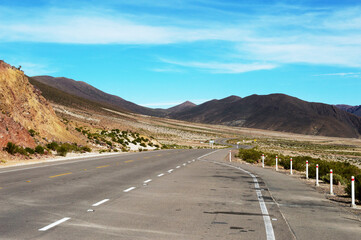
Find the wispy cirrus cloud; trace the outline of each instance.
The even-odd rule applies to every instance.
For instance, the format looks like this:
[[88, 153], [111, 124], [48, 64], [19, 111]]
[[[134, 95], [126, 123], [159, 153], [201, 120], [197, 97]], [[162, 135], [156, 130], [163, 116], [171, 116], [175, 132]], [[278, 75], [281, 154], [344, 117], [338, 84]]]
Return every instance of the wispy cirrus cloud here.
[[[140, 3], [129, 4], [125, 1], [106, 1], [107, 3], [129, 5], [142, 10], [141, 16], [134, 10], [114, 10], [110, 8], [99, 8], [85, 7], [75, 10], [77, 8], [27, 8], [14, 10], [4, 7], [0, 8], [0, 42], [24, 42], [74, 44], [112, 44], [135, 45], [158, 45], [189, 44], [190, 49], [195, 42], [217, 41], [230, 43], [236, 47], [223, 54], [231, 56], [225, 63], [223, 59], [216, 59], [212, 62], [194, 61], [184, 62], [180, 61], [168, 62], [171, 64], [189, 68], [203, 69], [212, 73], [242, 73], [252, 71], [273, 69], [284, 64], [306, 64], [333, 65], [360, 68], [361, 64], [361, 27], [360, 6], [338, 8], [328, 7], [321, 8], [305, 6], [281, 4], [265, 7], [257, 11], [257, 4], [252, 7], [249, 12], [245, 11], [244, 4], [226, 3], [215, 1], [181, 1], [174, 8], [166, 1], [155, 4], [147, 4], [142, 8]], [[188, 22], [185, 17], [182, 13], [185, 9], [193, 14], [185, 16], [191, 18]], [[212, 16], [208, 11], [223, 16], [217, 18]], [[167, 68], [154, 68], [154, 71], [163, 71]], [[154, 14], [148, 9], [156, 9], [158, 14]], [[167, 13], [166, 9], [171, 9], [174, 14]]]
[[273, 69], [277, 67], [277, 65], [273, 64], [252, 63], [248, 64], [238, 63], [233, 63], [211, 62], [184, 62], [165, 59], [161, 59], [162, 62], [178, 66], [189, 68], [193, 68], [201, 70], [205, 70], [210, 72], [213, 73], [217, 73], [234, 74], [260, 70], [269, 70]]
[[318, 74], [312, 76], [337, 76], [344, 77], [359, 78], [361, 77], [361, 72], [349, 72], [345, 73], [334, 73]]

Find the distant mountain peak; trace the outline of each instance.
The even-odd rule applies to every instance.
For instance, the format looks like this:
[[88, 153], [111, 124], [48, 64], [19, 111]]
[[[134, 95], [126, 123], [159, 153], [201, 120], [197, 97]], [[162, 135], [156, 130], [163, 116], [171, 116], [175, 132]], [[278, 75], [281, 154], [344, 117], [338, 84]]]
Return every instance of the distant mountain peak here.
[[186, 101], [182, 103], [177, 106], [196, 106], [196, 104], [192, 102], [188, 101]]
[[173, 113], [182, 111], [193, 108], [193, 107], [198, 106], [192, 102], [188, 101], [186, 101], [182, 103], [173, 107], [167, 109], [168, 114], [169, 113]]
[[225, 98], [218, 100], [224, 102], [228, 102], [228, 103], [237, 101], [243, 98], [240, 97], [235, 95], [230, 95], [232, 96], [229, 96]]

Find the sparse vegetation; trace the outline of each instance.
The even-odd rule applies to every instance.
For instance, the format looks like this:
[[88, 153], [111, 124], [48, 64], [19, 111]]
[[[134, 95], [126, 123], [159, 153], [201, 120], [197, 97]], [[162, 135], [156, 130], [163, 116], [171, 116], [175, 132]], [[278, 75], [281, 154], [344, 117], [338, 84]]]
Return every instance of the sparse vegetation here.
[[28, 153], [23, 147], [19, 146], [18, 147], [15, 143], [9, 142], [8, 142], [6, 147], [3, 150], [7, 151], [8, 153], [13, 155], [18, 153], [19, 154], [27, 156], [28, 154]]
[[57, 154], [61, 156], [64, 156], [65, 157], [69, 151], [69, 149], [67, 145], [63, 144], [57, 148]]
[[138, 133], [130, 131], [120, 131], [119, 129], [105, 130], [104, 129], [97, 131], [93, 132], [88, 129], [84, 127], [77, 127], [76, 130], [81, 133], [88, 138], [89, 141], [93, 143], [101, 146], [113, 151], [119, 151], [126, 152], [130, 150], [131, 148], [136, 149], [140, 149], [145, 150], [148, 146], [151, 147], [159, 148], [159, 145], [155, 145], [151, 140], [143, 136]]
[[[320, 165], [319, 166], [319, 178], [329, 183], [329, 173], [331, 168], [334, 173], [333, 183], [337, 184], [339, 183], [343, 184], [347, 182], [350, 182], [351, 176], [359, 176], [361, 181], [361, 169], [347, 162], [331, 161], [322, 160], [318, 158], [313, 158], [308, 156], [291, 156], [285, 155], [266, 152], [261, 151], [256, 149], [240, 149], [238, 156], [243, 160], [251, 163], [255, 163], [260, 161], [261, 155], [265, 153], [265, 164], [269, 166], [275, 165], [275, 161], [276, 155], [279, 159], [279, 165], [284, 167], [286, 169], [290, 169], [290, 158], [292, 157], [293, 161], [293, 169], [304, 172], [306, 165], [306, 159], [309, 163], [309, 177], [314, 178], [316, 174], [316, 164]], [[361, 189], [361, 183], [360, 186]]]
[[40, 145], [37, 145], [35, 148], [35, 152], [39, 154], [44, 154], [45, 150], [44, 152], [44, 147]]
[[12, 155], [16, 153], [17, 148], [16, 144], [12, 143], [13, 142], [8, 142], [6, 147], [3, 149], [6, 151], [10, 154], [12, 154]]
[[33, 136], [39, 135], [39, 133], [32, 129], [29, 129], [28, 131], [30, 135], [30, 136], [35, 137]]

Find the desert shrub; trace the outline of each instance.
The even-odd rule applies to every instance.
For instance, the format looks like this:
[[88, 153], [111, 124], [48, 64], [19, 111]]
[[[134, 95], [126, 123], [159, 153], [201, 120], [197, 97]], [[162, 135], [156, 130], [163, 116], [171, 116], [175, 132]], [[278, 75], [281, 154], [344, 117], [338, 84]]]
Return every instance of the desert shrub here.
[[39, 154], [44, 154], [44, 147], [40, 146], [42, 145], [37, 145], [35, 148], [35, 152]]
[[144, 143], [140, 143], [140, 146], [145, 147], [146, 147], [146, 144]]
[[23, 147], [21, 147], [17, 146], [16, 152], [22, 155], [26, 155], [27, 157], [28, 153]]
[[[346, 179], [340, 175], [338, 174], [333, 173], [333, 184], [340, 184], [338, 183], [344, 184], [346, 183]], [[327, 174], [323, 176], [322, 175], [321, 180], [322, 180], [328, 183], [330, 183], [330, 174]]]
[[257, 163], [260, 158], [262, 154], [261, 152], [255, 149], [239, 149], [239, 152], [238, 157], [239, 157], [243, 160], [250, 163]]
[[31, 137], [32, 136], [33, 137], [38, 134], [35, 130], [31, 129], [29, 130], [28, 131]]
[[16, 153], [17, 149], [17, 147], [15, 143], [9, 142], [8, 142], [6, 146], [5, 148], [4, 146], [4, 150], [8, 152], [10, 154], [14, 155]]
[[[355, 176], [355, 198], [361, 201], [361, 174]], [[347, 181], [349, 182], [345, 190], [346, 190], [347, 194], [351, 195], [351, 176]]]
[[54, 141], [46, 145], [48, 149], [50, 149], [56, 151], [58, 147], [59, 146], [57, 142]]
[[35, 150], [31, 148], [27, 147], [26, 146], [25, 151], [30, 154], [34, 154], [35, 152]]
[[93, 150], [91, 148], [87, 146], [83, 146], [82, 148], [81, 146], [81, 150], [85, 152], [90, 152]]
[[69, 151], [69, 146], [65, 145], [67, 144], [63, 144], [57, 148], [57, 154], [61, 156], [64, 156], [65, 157]]

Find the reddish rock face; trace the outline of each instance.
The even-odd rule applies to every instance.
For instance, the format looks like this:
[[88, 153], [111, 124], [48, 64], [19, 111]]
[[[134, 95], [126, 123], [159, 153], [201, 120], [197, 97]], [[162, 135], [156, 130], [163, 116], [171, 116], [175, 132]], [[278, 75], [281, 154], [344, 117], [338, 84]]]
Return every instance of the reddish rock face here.
[[16, 122], [11, 118], [1, 113], [0, 114], [0, 150], [1, 150], [6, 146], [8, 142], [12, 142], [18, 145], [25, 147], [29, 147], [34, 148], [36, 145], [34, 140], [30, 135], [28, 131], [19, 123]]

